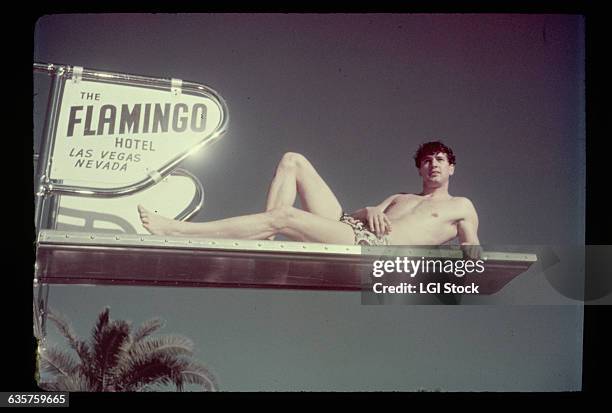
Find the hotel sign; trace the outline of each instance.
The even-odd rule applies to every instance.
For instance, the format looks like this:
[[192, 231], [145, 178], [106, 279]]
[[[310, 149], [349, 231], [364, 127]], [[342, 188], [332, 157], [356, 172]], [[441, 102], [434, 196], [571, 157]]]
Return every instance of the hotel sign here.
[[167, 87], [153, 86], [149, 82], [125, 81], [114, 82], [106, 77], [87, 79], [74, 75], [64, 81], [52, 150], [50, 176], [52, 180], [76, 181], [97, 187], [115, 187], [129, 185], [154, 175], [178, 157], [198, 148], [210, 140], [221, 136], [228, 117], [222, 101], [216, 94], [207, 93], [209, 89], [202, 85], [191, 83], [186, 89], [181, 81], [165, 79]]

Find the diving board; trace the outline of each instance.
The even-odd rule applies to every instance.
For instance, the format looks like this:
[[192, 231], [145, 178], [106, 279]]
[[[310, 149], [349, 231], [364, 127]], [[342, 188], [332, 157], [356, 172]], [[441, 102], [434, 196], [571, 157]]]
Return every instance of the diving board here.
[[[363, 280], [371, 271], [371, 261], [377, 257], [366, 255], [360, 246], [294, 242], [286, 241], [211, 239], [128, 234], [91, 233], [41, 230], [37, 242], [35, 281], [41, 284], [118, 285], [195, 287], [261, 288], [360, 291], [363, 287]], [[538, 260], [535, 254], [496, 252], [483, 252], [486, 259], [485, 272], [479, 275], [480, 294], [494, 294], [514, 278], [528, 270]], [[459, 249], [407, 248], [402, 250], [405, 256], [459, 259], [463, 256]]]

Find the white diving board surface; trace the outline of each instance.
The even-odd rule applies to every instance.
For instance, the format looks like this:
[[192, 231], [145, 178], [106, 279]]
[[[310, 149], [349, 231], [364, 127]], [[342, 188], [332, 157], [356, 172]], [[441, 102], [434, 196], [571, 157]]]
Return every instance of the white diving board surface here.
[[[37, 239], [35, 281], [44, 284], [135, 285], [142, 286], [213, 287], [331, 290], [361, 290], [372, 271], [372, 261], [384, 257], [365, 254], [366, 249], [359, 246], [296, 242], [190, 238], [132, 234], [114, 234], [42, 230]], [[485, 271], [478, 275], [481, 294], [493, 294], [513, 279], [528, 270], [537, 260], [536, 254], [497, 252], [484, 251]], [[462, 251], [453, 248], [401, 247], [402, 256], [418, 258], [462, 259]], [[397, 247], [389, 247], [389, 252], [397, 253]], [[383, 251], [385, 247], [378, 247], [375, 251]]]

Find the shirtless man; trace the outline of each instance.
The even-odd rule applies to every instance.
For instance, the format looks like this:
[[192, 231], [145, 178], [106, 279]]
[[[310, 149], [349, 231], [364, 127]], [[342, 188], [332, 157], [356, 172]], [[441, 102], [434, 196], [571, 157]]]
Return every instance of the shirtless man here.
[[[376, 206], [365, 207], [350, 214], [344, 214], [340, 204], [331, 190], [305, 157], [296, 153], [287, 153], [282, 157], [270, 186], [265, 212], [200, 223], [181, 222], [162, 217], [138, 205], [140, 217], [144, 227], [153, 234], [179, 236], [243, 239], [272, 239], [280, 233], [296, 241], [359, 245], [440, 245], [457, 237], [462, 246], [478, 246], [478, 216], [472, 203], [468, 198], [451, 196], [448, 191], [449, 179], [455, 170], [455, 157], [452, 150], [439, 141], [425, 143], [420, 146], [414, 157], [417, 168], [422, 179], [422, 191], [418, 194], [407, 194], [403, 193], [392, 195]], [[293, 205], [298, 194], [304, 209], [296, 209]], [[475, 257], [480, 254], [475, 250], [467, 255]]]

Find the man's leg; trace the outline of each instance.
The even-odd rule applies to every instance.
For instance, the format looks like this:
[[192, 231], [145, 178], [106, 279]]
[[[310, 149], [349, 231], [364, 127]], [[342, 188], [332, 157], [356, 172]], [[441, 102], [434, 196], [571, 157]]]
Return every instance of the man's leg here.
[[[343, 210], [336, 197], [308, 160], [302, 155], [289, 152], [284, 155], [279, 163], [268, 193], [266, 213], [248, 215], [203, 223], [178, 222], [152, 213], [139, 206], [140, 215], [145, 228], [154, 234], [165, 235], [189, 235], [207, 237], [244, 239], [273, 239], [278, 234], [283, 234], [294, 240], [317, 242], [353, 244], [354, 236], [350, 227], [338, 221]], [[298, 194], [304, 211], [292, 208]]]
[[214, 221], [199, 223], [181, 222], [166, 218], [151, 212], [139, 205], [138, 209], [143, 226], [153, 234], [162, 235], [244, 239], [265, 239], [278, 234], [282, 234], [294, 240], [309, 242], [316, 242], [342, 244], [353, 244], [354, 236], [351, 227], [334, 219], [325, 218], [293, 207], [282, 207], [262, 213], [235, 217]]
[[342, 212], [341, 206], [334, 194], [309, 161], [302, 154], [288, 152], [281, 158], [270, 186], [266, 206], [266, 211], [288, 206], [293, 206], [297, 195], [299, 195], [303, 209], [321, 217], [338, 220]]
[[[266, 211], [294, 205], [296, 197], [299, 193], [302, 208], [306, 211], [330, 219], [337, 220], [342, 212], [341, 206], [334, 194], [312, 165], [303, 155], [293, 152], [289, 152], [284, 154], [279, 163], [269, 189], [266, 205]], [[275, 234], [267, 238], [274, 241]]]

